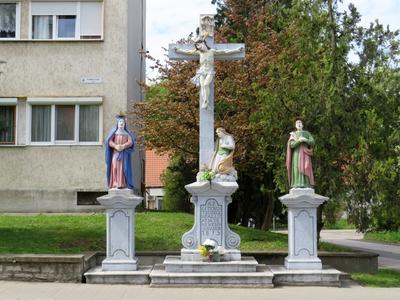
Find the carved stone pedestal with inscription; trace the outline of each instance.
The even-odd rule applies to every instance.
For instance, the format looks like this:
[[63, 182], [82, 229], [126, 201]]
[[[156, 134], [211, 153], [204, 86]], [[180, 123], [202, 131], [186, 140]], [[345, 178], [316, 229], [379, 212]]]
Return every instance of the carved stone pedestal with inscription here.
[[[155, 265], [150, 275], [151, 281], [151, 286], [182, 286], [186, 287], [201, 286], [227, 287], [231, 286], [238, 287], [273, 287], [273, 274], [267, 266], [259, 264], [253, 257], [242, 257], [238, 249], [240, 244], [240, 237], [229, 229], [227, 221], [227, 214], [228, 206], [231, 202], [231, 195], [237, 190], [238, 186], [236, 182], [195, 182], [185, 187], [192, 195], [191, 201], [195, 206], [195, 223], [192, 229], [183, 235], [182, 242], [184, 247], [181, 251], [181, 256], [167, 256], [162, 265]], [[200, 254], [198, 248], [207, 238], [215, 241], [217, 245], [224, 248], [224, 254], [220, 262], [207, 262]]]
[[181, 261], [200, 261], [204, 259], [199, 253], [198, 247], [207, 239], [214, 240], [218, 246], [224, 247], [225, 251], [223, 258], [224, 261], [241, 261], [241, 255], [239, 250], [240, 242], [240, 237], [229, 229], [227, 219], [228, 206], [232, 201], [231, 196], [238, 188], [237, 182], [195, 182], [185, 187], [192, 196], [191, 201], [195, 207], [195, 222], [193, 228], [182, 236], [182, 243], [184, 247], [181, 251]]
[[285, 265], [286, 269], [317, 270], [321, 270], [322, 268], [321, 260], [317, 257], [317, 208], [323, 203], [329, 199], [315, 193], [313, 188], [292, 188], [290, 193], [279, 198], [282, 203], [288, 207], [288, 243], [289, 247], [288, 252], [288, 257], [285, 258]]

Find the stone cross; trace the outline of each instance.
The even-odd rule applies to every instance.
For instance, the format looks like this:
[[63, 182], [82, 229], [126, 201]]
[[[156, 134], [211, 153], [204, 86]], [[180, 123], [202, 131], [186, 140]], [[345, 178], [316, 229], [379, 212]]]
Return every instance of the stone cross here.
[[214, 60], [240, 60], [245, 58], [245, 44], [220, 44], [214, 43], [214, 15], [200, 15], [200, 40], [193, 45], [169, 44], [169, 58], [172, 60], [200, 60], [200, 66], [194, 78], [191, 81], [200, 87], [200, 100], [199, 104], [200, 110], [200, 139], [199, 143], [200, 149], [199, 165], [200, 169], [203, 164], [209, 165], [213, 155], [214, 149]]

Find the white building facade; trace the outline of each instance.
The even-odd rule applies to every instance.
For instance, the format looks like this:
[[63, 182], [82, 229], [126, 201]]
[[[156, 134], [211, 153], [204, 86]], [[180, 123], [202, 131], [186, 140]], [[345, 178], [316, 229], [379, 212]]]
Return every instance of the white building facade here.
[[[139, 83], [145, 80], [145, 0], [82, 0], [78, 1], [40, 0], [0, 0], [0, 212], [46, 212], [89, 211], [98, 208], [87, 204], [94, 203], [96, 197], [107, 190], [105, 175], [104, 148], [103, 143], [108, 132], [115, 123], [115, 115], [128, 110], [133, 102], [143, 100]], [[142, 178], [142, 160], [137, 150], [133, 158], [135, 189], [140, 193]]]

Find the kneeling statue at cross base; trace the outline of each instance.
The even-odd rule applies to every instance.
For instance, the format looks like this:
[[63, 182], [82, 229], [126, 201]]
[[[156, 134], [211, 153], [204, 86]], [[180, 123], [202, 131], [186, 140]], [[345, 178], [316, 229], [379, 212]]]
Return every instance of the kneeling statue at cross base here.
[[218, 137], [215, 150], [212, 159], [208, 165], [203, 165], [198, 175], [197, 181], [202, 181], [211, 180], [219, 182], [232, 182], [237, 180], [237, 172], [233, 165], [233, 158], [235, 146], [235, 142], [233, 136], [227, 132], [224, 128], [221, 127], [216, 129], [216, 133]]

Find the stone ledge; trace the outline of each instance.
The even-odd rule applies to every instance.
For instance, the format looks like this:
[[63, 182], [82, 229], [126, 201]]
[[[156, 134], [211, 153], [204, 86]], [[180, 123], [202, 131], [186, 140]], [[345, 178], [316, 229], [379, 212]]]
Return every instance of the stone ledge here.
[[256, 270], [258, 263], [253, 257], [242, 257], [242, 261], [231, 261], [211, 262], [189, 261], [184, 261], [178, 256], [167, 256], [163, 264], [167, 273], [205, 273], [203, 272], [211, 273], [243, 273], [256, 272]]
[[84, 274], [86, 278], [86, 282], [90, 284], [129, 284], [146, 285], [150, 283], [149, 275], [153, 268], [152, 266], [142, 266], [136, 271], [103, 271], [101, 267], [96, 267], [91, 269]]
[[0, 255], [0, 263], [6, 262], [7, 263], [27, 262], [50, 263], [78, 263], [83, 261], [86, 256], [82, 254], [74, 255], [61, 255], [55, 254], [51, 255], [41, 254], [23, 254], [15, 255], [11, 254], [9, 255]]
[[342, 272], [339, 271], [328, 266], [324, 266], [322, 270], [289, 270], [284, 267], [279, 265], [280, 266], [268, 266], [273, 274], [274, 277], [273, 280], [274, 285], [279, 286], [330, 286], [341, 287], [341, 278]]
[[85, 271], [96, 263], [96, 253], [92, 252], [85, 255], [81, 254], [77, 255], [35, 255], [31, 254], [11, 255], [0, 255], [0, 279], [3, 280], [28, 281], [65, 282], [82, 282], [82, 275]]
[[151, 282], [151, 287], [226, 287], [248, 287], [253, 288], [257, 287], [262, 288], [272, 288], [273, 286], [272, 280], [274, 275], [269, 270], [261, 269], [257, 272], [229, 273], [167, 273], [163, 265], [155, 265], [155, 266], [150, 274]]
[[[323, 265], [329, 265], [343, 272], [352, 273], [356, 272], [367, 273], [376, 273], [378, 270], [378, 254], [367, 252], [356, 251], [354, 252], [330, 252], [322, 251], [317, 253], [320, 260], [321, 259]], [[242, 255], [250, 256], [254, 256], [260, 264], [273, 265], [284, 265], [284, 259], [289, 254], [285, 251], [264, 252], [260, 251], [254, 251], [252, 252], [243, 252]]]
[[[11, 255], [0, 255], [0, 280], [46, 281], [51, 282], [57, 281], [64, 282], [81, 282], [83, 277], [83, 273], [101, 263], [104, 258], [105, 253], [92, 253], [73, 255], [35, 255], [31, 254]], [[319, 257], [324, 265], [329, 265], [343, 272], [352, 273], [352, 272], [375, 273], [378, 269], [378, 254], [363, 252], [320, 252]], [[250, 252], [243, 252], [242, 255], [250, 256], [254, 256], [258, 263], [269, 265], [283, 265], [287, 252], [283, 251], [266, 252], [264, 251], [254, 251]], [[135, 254], [139, 257], [139, 263], [145, 265], [150, 265], [161, 264], [167, 255], [179, 255], [181, 251], [140, 251]], [[28, 268], [32, 267], [37, 263], [40, 267], [40, 272], [26, 271], [21, 271], [24, 263]]]
[[[349, 273], [359, 272], [364, 273], [376, 273], [378, 270], [378, 254], [367, 252], [358, 251], [352, 252], [330, 252], [322, 251], [317, 253], [324, 266], [325, 265], [329, 265], [341, 271]], [[287, 251], [245, 251], [241, 253], [244, 256], [254, 256], [258, 263], [269, 265], [284, 265], [284, 258], [288, 255]], [[140, 263], [147, 264], [162, 264], [166, 256], [169, 255], [179, 256], [181, 251], [137, 251], [135, 256], [138, 256]], [[98, 253], [98, 263], [99, 265], [104, 258], [106, 253]]]

